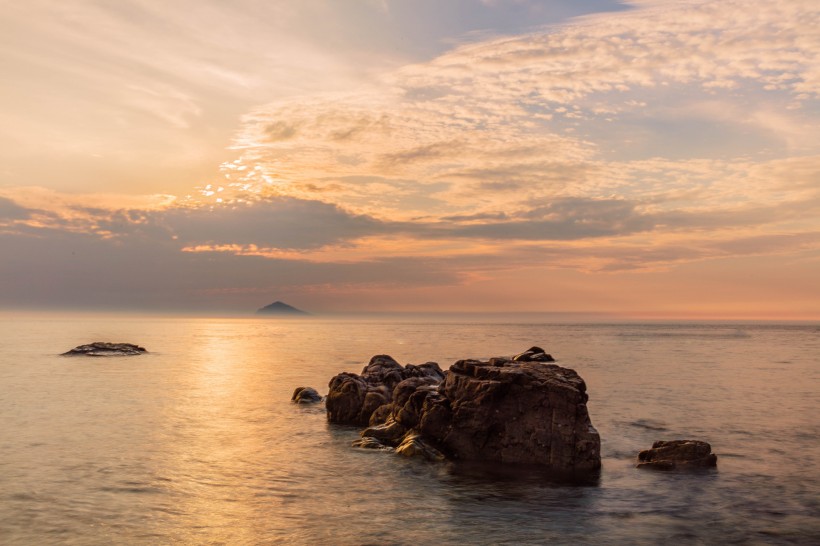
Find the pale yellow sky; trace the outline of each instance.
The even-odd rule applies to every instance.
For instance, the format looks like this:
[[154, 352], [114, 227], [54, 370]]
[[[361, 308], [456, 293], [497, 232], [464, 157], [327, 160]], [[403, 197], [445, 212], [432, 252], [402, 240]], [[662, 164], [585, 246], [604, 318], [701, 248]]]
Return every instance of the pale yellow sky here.
[[145, 0], [105, 4], [78, 1], [5, 3], [0, 32], [0, 61], [6, 81], [0, 88], [0, 249], [10, 258], [0, 268], [0, 307], [68, 306], [251, 310], [277, 299], [318, 311], [368, 310], [604, 312], [625, 315], [716, 318], [820, 318], [820, 114], [820, 7], [808, 0], [766, 5], [748, 0], [668, 2], [455, 1], [444, 6], [433, 1], [231, 3]]

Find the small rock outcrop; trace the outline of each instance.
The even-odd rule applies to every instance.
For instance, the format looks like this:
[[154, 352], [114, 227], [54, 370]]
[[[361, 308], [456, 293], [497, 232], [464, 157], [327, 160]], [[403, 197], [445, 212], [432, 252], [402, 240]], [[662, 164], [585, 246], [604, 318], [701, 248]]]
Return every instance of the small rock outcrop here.
[[388, 355], [375, 355], [359, 375], [346, 372], [331, 378], [326, 404], [328, 419], [334, 423], [366, 426], [355, 446], [390, 449], [402, 455], [423, 457], [432, 460], [450, 459], [538, 465], [560, 472], [590, 472], [600, 469], [600, 437], [591, 422], [586, 405], [588, 397], [585, 383], [575, 371], [552, 364], [553, 359], [540, 348], [534, 347], [514, 357], [457, 361], [446, 373], [435, 363], [402, 366]]
[[310, 387], [299, 387], [294, 390], [291, 401], [300, 404], [308, 404], [321, 402], [323, 398], [316, 390]]
[[554, 358], [549, 354], [546, 353], [541, 347], [534, 346], [526, 351], [512, 357], [512, 361], [537, 362], [554, 362]]
[[670, 441], [658, 441], [654, 443], [651, 449], [639, 452], [637, 467], [646, 469], [663, 470], [674, 470], [680, 468], [702, 468], [715, 467], [717, 462], [717, 456], [711, 452], [711, 446], [707, 442], [695, 440], [674, 440]]
[[94, 342], [89, 344], [81, 345], [61, 354], [64, 356], [91, 356], [95, 357], [116, 356], [132, 356], [144, 354], [148, 351], [144, 348], [135, 344], [125, 343]]

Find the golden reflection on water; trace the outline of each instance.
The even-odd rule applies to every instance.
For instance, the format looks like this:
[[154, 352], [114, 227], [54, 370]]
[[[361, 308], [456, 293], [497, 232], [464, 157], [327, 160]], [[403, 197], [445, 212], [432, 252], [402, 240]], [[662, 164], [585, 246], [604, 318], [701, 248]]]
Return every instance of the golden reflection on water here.
[[173, 423], [181, 440], [170, 443], [175, 449], [169, 461], [168, 475], [180, 477], [177, 508], [189, 521], [179, 527], [186, 535], [179, 537], [183, 542], [256, 543], [276, 513], [274, 502], [259, 503], [258, 478], [260, 468], [282, 457], [264, 429], [275, 427], [275, 415], [270, 410], [272, 393], [267, 388], [273, 375], [264, 373], [271, 367], [259, 367], [260, 362], [271, 359], [271, 353], [260, 354], [259, 349], [243, 333], [243, 321], [213, 321], [201, 320], [196, 322], [194, 341], [186, 357], [190, 358], [188, 381], [176, 395], [174, 404], [165, 419]]
[[[817, 329], [655, 325], [439, 324], [400, 322], [290, 322], [277, 320], [131, 319], [88, 321], [9, 322], [0, 362], [0, 523], [0, 543], [89, 543], [289, 543], [472, 542], [650, 542], [661, 534], [669, 537], [684, 526], [702, 543], [744, 542], [781, 528], [800, 540], [813, 530], [820, 481], [805, 470], [820, 464], [816, 443], [820, 340]], [[562, 364], [576, 369], [588, 383], [592, 421], [603, 435], [604, 472], [599, 487], [558, 488], [532, 481], [512, 483], [455, 477], [444, 467], [350, 448], [356, 429], [328, 425], [322, 407], [299, 407], [289, 402], [295, 386], [312, 386], [326, 394], [328, 378], [341, 371], [358, 371], [372, 354], [388, 353], [403, 363], [437, 360], [446, 368], [456, 358], [508, 354], [535, 344], [546, 346]], [[708, 439], [719, 456], [718, 470], [704, 477], [670, 476], [635, 472], [634, 455], [655, 440], [686, 436]], [[133, 359], [67, 359], [55, 356], [80, 342], [99, 339], [140, 342], [151, 354]]]

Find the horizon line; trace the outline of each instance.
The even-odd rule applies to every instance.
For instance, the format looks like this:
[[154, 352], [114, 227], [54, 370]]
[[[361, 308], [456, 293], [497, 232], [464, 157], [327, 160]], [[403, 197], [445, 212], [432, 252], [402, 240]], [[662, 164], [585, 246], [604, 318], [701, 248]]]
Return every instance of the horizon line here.
[[693, 322], [790, 323], [820, 323], [820, 315], [777, 314], [695, 313], [586, 311], [480, 310], [347, 310], [309, 311], [299, 308], [306, 315], [274, 314], [270, 315], [258, 314], [257, 309], [243, 310], [208, 309], [204, 310], [186, 309], [132, 309], [52, 307], [26, 307], [6, 308], [0, 307], [0, 319], [10, 315], [50, 316], [69, 313], [83, 315], [104, 315], [169, 318], [243, 318], [257, 320], [291, 320], [308, 321], [312, 320], [379, 317], [410, 318], [424, 317], [437, 318], [479, 319], [483, 317], [512, 319], [518, 316], [531, 318], [552, 319], [558, 322], [576, 321], [581, 322]]

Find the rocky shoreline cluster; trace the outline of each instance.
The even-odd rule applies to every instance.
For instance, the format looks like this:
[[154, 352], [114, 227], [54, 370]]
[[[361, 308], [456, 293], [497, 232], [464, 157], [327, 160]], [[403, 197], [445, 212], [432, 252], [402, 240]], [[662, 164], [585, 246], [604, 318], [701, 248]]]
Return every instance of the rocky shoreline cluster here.
[[[486, 360], [459, 360], [445, 372], [435, 363], [402, 366], [388, 355], [375, 355], [359, 374], [345, 372], [332, 377], [325, 401], [328, 419], [332, 423], [362, 426], [361, 439], [353, 444], [360, 447], [393, 450], [399, 454], [438, 460], [446, 459], [540, 465], [558, 472], [581, 473], [597, 471], [600, 467], [600, 438], [590, 419], [587, 409], [586, 384], [575, 371], [553, 364], [553, 358], [537, 346], [514, 357], [499, 357]], [[293, 400], [300, 402], [304, 391], [297, 390]]]
[[[533, 465], [566, 475], [586, 475], [599, 471], [601, 464], [601, 441], [587, 410], [588, 397], [584, 380], [573, 370], [556, 365], [552, 357], [538, 346], [511, 357], [495, 357], [485, 361], [470, 359], [456, 361], [446, 372], [435, 362], [402, 365], [388, 355], [375, 355], [359, 374], [344, 372], [332, 377], [326, 398], [312, 387], [298, 387], [291, 399], [296, 403], [325, 403], [327, 418], [331, 423], [364, 427], [353, 446], [394, 452], [401, 455], [437, 460], [452, 460]], [[708, 443], [697, 440], [656, 441], [651, 448], [638, 453], [637, 468], [661, 470], [716, 467], [717, 458]], [[128, 343], [93, 342], [67, 351], [62, 356], [135, 356], [147, 353], [144, 347]]]
[[[554, 364], [554, 359], [541, 348], [533, 347], [523, 353], [510, 357], [497, 357], [486, 360], [459, 360], [444, 372], [436, 362], [403, 366], [387, 355], [375, 355], [359, 374], [343, 372], [330, 379], [328, 396], [323, 397], [312, 387], [298, 387], [291, 398], [295, 403], [325, 403], [328, 419], [331, 423], [364, 427], [353, 446], [394, 452], [401, 455], [437, 460], [447, 460], [534, 465], [552, 472], [576, 476], [597, 473], [601, 466], [601, 440], [588, 414], [586, 384], [575, 371]], [[640, 452], [637, 467], [661, 470], [716, 466], [716, 458], [707, 442], [693, 440], [656, 441], [652, 449]]]

